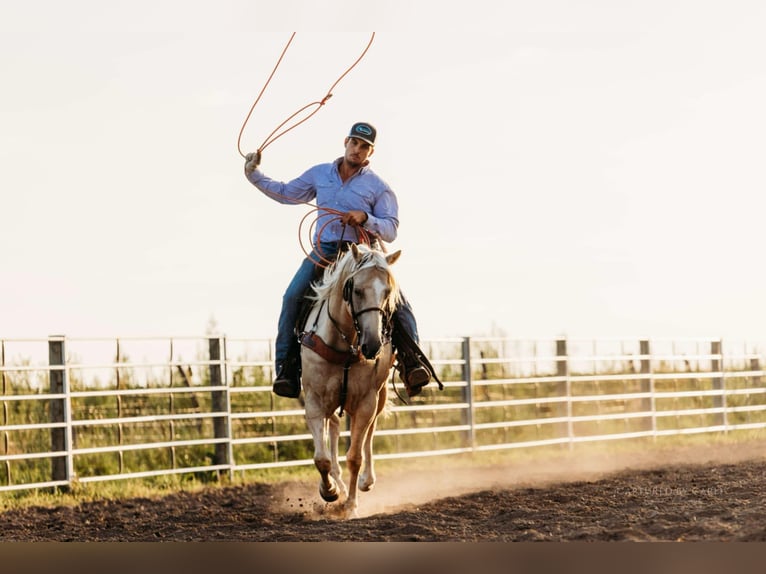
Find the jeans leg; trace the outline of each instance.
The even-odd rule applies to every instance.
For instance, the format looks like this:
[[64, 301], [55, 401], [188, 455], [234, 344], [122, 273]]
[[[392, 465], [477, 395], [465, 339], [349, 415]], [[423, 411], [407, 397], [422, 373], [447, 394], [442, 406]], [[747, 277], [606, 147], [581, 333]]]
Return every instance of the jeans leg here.
[[416, 320], [411, 306], [408, 301], [400, 291], [401, 301], [394, 312], [402, 327], [413, 340], [414, 342], [419, 344], [419, 337]]
[[275, 358], [277, 366], [287, 358], [288, 351], [292, 345], [297, 344], [294, 331], [301, 300], [312, 281], [314, 276], [314, 263], [307, 258], [303, 261], [283, 295], [281, 310], [278, 323], [278, 331], [275, 343]]

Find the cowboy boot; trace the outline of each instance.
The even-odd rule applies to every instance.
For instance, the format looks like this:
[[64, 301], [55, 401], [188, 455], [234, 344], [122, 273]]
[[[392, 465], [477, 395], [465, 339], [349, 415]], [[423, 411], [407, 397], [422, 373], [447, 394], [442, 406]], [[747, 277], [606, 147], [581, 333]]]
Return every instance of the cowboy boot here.
[[399, 372], [400, 380], [404, 383], [408, 397], [413, 397], [421, 393], [423, 387], [427, 385], [431, 378], [431, 373], [422, 363], [416, 355], [406, 354], [399, 358], [395, 367]]
[[301, 370], [299, 362], [294, 357], [288, 356], [288, 358], [277, 366], [277, 375], [273, 385], [273, 391], [276, 395], [288, 398], [297, 398], [300, 396], [301, 388], [300, 378]]

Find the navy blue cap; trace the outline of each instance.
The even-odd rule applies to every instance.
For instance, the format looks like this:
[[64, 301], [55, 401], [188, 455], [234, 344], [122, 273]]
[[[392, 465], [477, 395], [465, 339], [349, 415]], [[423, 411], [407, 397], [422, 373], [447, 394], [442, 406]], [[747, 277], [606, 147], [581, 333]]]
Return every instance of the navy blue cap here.
[[358, 122], [353, 125], [351, 129], [348, 137], [352, 137], [363, 140], [371, 145], [375, 146], [376, 130], [371, 124], [364, 122]]

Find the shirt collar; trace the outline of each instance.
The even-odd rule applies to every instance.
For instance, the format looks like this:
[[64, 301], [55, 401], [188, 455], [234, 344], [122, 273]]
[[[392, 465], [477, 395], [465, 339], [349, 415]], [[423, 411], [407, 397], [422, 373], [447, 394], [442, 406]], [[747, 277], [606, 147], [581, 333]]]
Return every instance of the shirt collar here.
[[[370, 164], [369, 160], [365, 160], [365, 162], [356, 174], [360, 174], [369, 170], [369, 164]], [[339, 168], [344, 159], [343, 155], [335, 160], [334, 164], [336, 171], [339, 171]]]

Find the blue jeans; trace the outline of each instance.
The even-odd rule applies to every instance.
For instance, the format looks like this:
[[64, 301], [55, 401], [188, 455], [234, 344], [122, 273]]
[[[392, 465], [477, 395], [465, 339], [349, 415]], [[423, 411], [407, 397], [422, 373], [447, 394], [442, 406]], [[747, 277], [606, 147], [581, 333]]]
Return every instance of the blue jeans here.
[[[315, 257], [313, 252], [309, 257], [305, 258], [295, 274], [283, 295], [281, 310], [278, 323], [278, 331], [275, 346], [275, 360], [277, 367], [285, 360], [291, 347], [298, 344], [295, 334], [295, 328], [302, 299], [314, 279], [316, 262], [311, 257]], [[411, 306], [402, 293], [401, 302], [395, 310], [395, 314], [404, 329], [415, 342], [419, 342], [417, 324]], [[337, 254], [338, 243], [323, 243], [319, 246], [324, 257], [331, 258]]]

